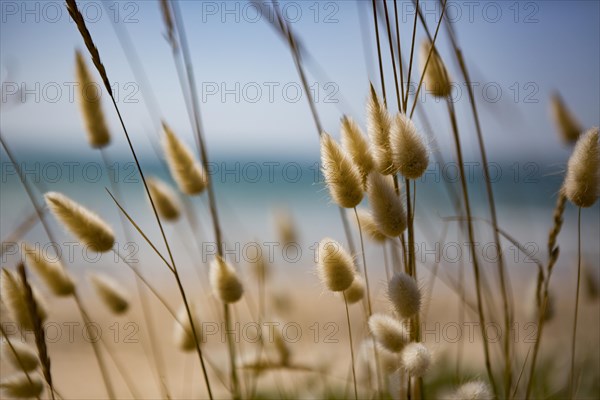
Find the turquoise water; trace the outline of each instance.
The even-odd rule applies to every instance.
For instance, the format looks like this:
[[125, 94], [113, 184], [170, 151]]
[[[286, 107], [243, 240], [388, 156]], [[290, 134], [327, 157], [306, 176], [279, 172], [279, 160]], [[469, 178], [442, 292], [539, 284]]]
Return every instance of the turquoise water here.
[[[316, 160], [265, 159], [259, 160], [217, 160], [210, 166], [227, 246], [233, 261], [242, 264], [247, 261], [251, 243], [256, 242], [274, 249], [275, 261], [285, 259], [290, 267], [308, 268], [312, 263], [314, 244], [324, 237], [329, 236], [345, 243], [339, 211], [331, 201], [321, 178]], [[500, 225], [542, 261], [546, 259], [546, 240], [558, 189], [562, 180], [561, 167], [548, 162], [528, 163], [503, 162], [493, 165], [491, 171]], [[451, 186], [458, 193], [460, 189], [455, 164], [433, 165], [416, 185], [417, 210], [415, 215], [417, 251], [426, 265], [435, 261], [435, 243], [440, 242], [438, 250], [445, 254], [442, 259], [449, 265], [465, 263], [466, 252], [456, 255], [456, 248], [464, 245], [465, 239], [458, 235], [457, 222], [447, 223], [447, 234], [445, 242], [440, 236], [444, 230], [444, 218], [456, 215], [446, 188]], [[105, 189], [112, 187], [99, 157], [97, 161], [43, 161], [32, 159], [21, 165], [29, 182], [35, 184], [37, 197], [41, 200], [41, 191], [52, 190], [62, 192], [100, 214], [115, 228], [122, 251], [126, 252], [125, 239], [116, 208]], [[159, 232], [134, 164], [126, 160], [110, 163], [124, 206], [147, 234], [162, 249]], [[22, 186], [7, 159], [2, 157], [2, 189], [0, 197], [1, 234], [4, 241], [33, 210]], [[212, 247], [193, 240], [189, 225], [181, 221], [174, 225], [167, 224], [166, 230], [174, 249], [190, 255], [184, 258], [192, 264], [209, 260]], [[596, 205], [583, 211], [583, 250], [590, 263], [598, 264], [598, 240], [600, 236], [600, 208]], [[270, 244], [278, 241], [274, 220], [274, 210], [288, 210], [292, 215], [299, 233], [300, 248], [286, 249], [291, 254], [283, 255], [283, 244]], [[481, 168], [473, 163], [468, 165], [469, 188], [474, 216], [489, 219]], [[566, 212], [564, 228], [560, 238], [561, 252], [565, 265], [571, 264], [576, 248], [576, 210], [570, 205]], [[203, 241], [210, 241], [212, 231], [206, 195], [189, 199], [197, 215]], [[503, 247], [509, 263], [515, 271], [534, 272], [533, 265], [510, 242], [504, 242]], [[493, 255], [491, 231], [484, 221], [476, 224], [479, 250]], [[134, 234], [134, 239], [139, 246], [135, 259], [156, 265], [156, 257], [138, 234]], [[154, 175], [171, 182], [162, 163], [155, 162], [143, 164], [146, 176]], [[46, 243], [45, 235], [39, 224], [24, 236], [27, 241]], [[382, 262], [381, 249], [368, 244], [367, 255], [378, 263]], [[58, 233], [59, 241], [72, 242], [72, 238], [58, 227], [51, 217], [50, 223]], [[71, 261], [86, 268], [87, 257], [76, 256]], [[16, 254], [3, 256], [3, 264], [15, 262]], [[358, 244], [358, 236], [355, 231], [354, 242]], [[109, 255], [105, 262], [114, 262]], [[302, 252], [296, 260], [296, 251]]]

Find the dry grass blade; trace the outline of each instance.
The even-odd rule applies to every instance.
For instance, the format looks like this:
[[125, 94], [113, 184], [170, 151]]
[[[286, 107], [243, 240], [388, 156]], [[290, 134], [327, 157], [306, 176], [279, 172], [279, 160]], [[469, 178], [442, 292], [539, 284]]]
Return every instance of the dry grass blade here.
[[36, 345], [40, 362], [42, 366], [43, 375], [50, 389], [51, 395], [53, 399], [55, 398], [51, 371], [51, 362], [48, 354], [45, 336], [45, 332], [38, 311], [38, 305], [34, 298], [33, 291], [28, 281], [24, 263], [19, 263], [17, 269], [23, 285], [25, 298], [33, 325]]
[[83, 16], [77, 7], [75, 0], [66, 0], [67, 9], [71, 17], [76, 24], [77, 27], [92, 58], [92, 60], [101, 77], [105, 87], [111, 97], [113, 95], [109, 80], [104, 66], [101, 61], [99, 53], [93, 41], [90, 33], [87, 27]]

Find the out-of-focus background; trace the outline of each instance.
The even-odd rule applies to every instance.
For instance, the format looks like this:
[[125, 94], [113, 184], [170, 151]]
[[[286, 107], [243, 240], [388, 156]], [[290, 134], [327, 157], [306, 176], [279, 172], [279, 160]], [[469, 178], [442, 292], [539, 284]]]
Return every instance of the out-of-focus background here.
[[[300, 282], [318, 297], [321, 290], [313, 273], [315, 243], [327, 235], [342, 240], [344, 236], [336, 205], [332, 204], [319, 171], [319, 144], [308, 104], [286, 43], [271, 28], [272, 15], [245, 1], [179, 1], [188, 35], [213, 179], [228, 248], [235, 264], [248, 265], [249, 244], [272, 245], [282, 293]], [[546, 260], [546, 242], [557, 194], [572, 148], [562, 143], [550, 115], [549, 97], [557, 91], [585, 129], [600, 124], [600, 3], [596, 1], [449, 1], [447, 11], [470, 70], [492, 171], [500, 225], [528, 249], [535, 258]], [[75, 49], [86, 49], [62, 1], [0, 1], [0, 35], [1, 82], [0, 130], [26, 177], [37, 186], [38, 194], [50, 190], [62, 192], [99, 213], [114, 226], [121, 250], [146, 267], [157, 285], [173, 290], [168, 273], [138, 235], [132, 248], [122, 231], [116, 207], [104, 189], [110, 186], [99, 152], [89, 148], [75, 95]], [[81, 1], [80, 8], [102, 56], [118, 103], [145, 172], [171, 180], [149, 143], [158, 143], [160, 119], [164, 119], [194, 149], [194, 138], [157, 1]], [[312, 57], [305, 59], [311, 92], [325, 129], [338, 139], [340, 116], [349, 114], [366, 130], [365, 106], [370, 82], [381, 92], [370, 1], [281, 1], [283, 15]], [[455, 215], [443, 182], [458, 186], [450, 126], [444, 104], [425, 91], [420, 94], [418, 107], [427, 108], [428, 125], [416, 111], [416, 123], [449, 163], [432, 165], [417, 183], [416, 240], [425, 283], [439, 253], [450, 274], [463, 265], [467, 253], [457, 225], [443, 219]], [[98, 86], [113, 139], [107, 154], [126, 209], [159, 244], [159, 234], [117, 118], [104, 88]], [[465, 83], [452, 59], [446, 28], [442, 26], [437, 46], [454, 80], [453, 100], [457, 110], [476, 216], [489, 218], [474, 127]], [[4, 241], [33, 210], [15, 170], [3, 149], [1, 154], [0, 233]], [[576, 246], [576, 210], [569, 205], [560, 239], [561, 257], [554, 276], [556, 289], [564, 295], [566, 324], [574, 287]], [[190, 283], [212, 254], [204, 243], [195, 243], [185, 221], [166, 228]], [[112, 254], [88, 254], [75, 245], [67, 260], [76, 276], [99, 268], [133, 287], [132, 275]], [[584, 211], [582, 255], [593, 280], [599, 281], [600, 209], [597, 205]], [[523, 294], [536, 277], [536, 265], [510, 242], [503, 241], [514, 292]], [[285, 248], [277, 242], [276, 217], [280, 213], [291, 214], [299, 237], [299, 247]], [[408, 53], [415, 9], [411, 1], [398, 2], [403, 53]], [[366, 252], [374, 267], [375, 288], [382, 299], [385, 278], [381, 248], [368, 244]], [[200, 229], [207, 241], [213, 240], [206, 196], [190, 200], [198, 212]], [[428, 26], [433, 30], [442, 10], [438, 1], [420, 1]], [[492, 237], [488, 224], [477, 224], [481, 253], [485, 259]], [[148, 82], [136, 78], [127, 57], [138, 57]], [[31, 242], [48, 243], [39, 224], [24, 237]], [[444, 304], [451, 292], [440, 284], [431, 309]], [[3, 253], [2, 265], [13, 265], [19, 257], [14, 246]], [[385, 31], [381, 31], [382, 51], [389, 64], [389, 50]], [[64, 232], [59, 238], [65, 253], [74, 239]], [[390, 108], [396, 107], [390, 79], [386, 79]], [[116, 33], [125, 31], [131, 41], [124, 49]], [[417, 28], [417, 46], [425, 36], [422, 27]], [[491, 258], [484, 260], [494, 280]], [[306, 333], [312, 317], [304, 315]], [[55, 318], [68, 321], [67, 311]], [[420, 68], [414, 68], [413, 78], [420, 76]], [[598, 304], [585, 312], [593, 316]], [[591, 325], [598, 330], [597, 314]], [[320, 314], [316, 319], [326, 321], [328, 317]]]

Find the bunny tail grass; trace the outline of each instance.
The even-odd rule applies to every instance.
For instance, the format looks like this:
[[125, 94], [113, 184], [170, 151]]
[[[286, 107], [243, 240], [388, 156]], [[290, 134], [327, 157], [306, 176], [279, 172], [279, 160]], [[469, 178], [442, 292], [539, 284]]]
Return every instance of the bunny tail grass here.
[[235, 269], [226, 262], [221, 256], [217, 255], [210, 268], [210, 280], [212, 288], [215, 293], [223, 303], [227, 304], [237, 302], [243, 296], [244, 289], [242, 284]]
[[[425, 71], [424, 78], [424, 83], [427, 90], [437, 97], [446, 97], [450, 95], [452, 88], [449, 75], [435, 46], [432, 50], [432, 43], [427, 39], [422, 42], [420, 56], [421, 69], [424, 69], [429, 57], [429, 62]], [[431, 51], [431, 57], [429, 55]]]
[[371, 241], [382, 244], [385, 243], [388, 237], [380, 231], [377, 225], [371, 212], [365, 209], [357, 209], [358, 219], [357, 224], [360, 223], [360, 226], [365, 234]]
[[102, 301], [113, 314], [123, 314], [129, 309], [129, 301], [127, 297], [125, 289], [120, 286], [117, 282], [108, 276], [94, 273], [89, 276], [91, 283]]
[[598, 198], [600, 187], [600, 159], [599, 136], [599, 128], [596, 127], [589, 130], [580, 137], [569, 160], [567, 173], [564, 186], [565, 194], [572, 203], [579, 207], [590, 207], [595, 203]]
[[359, 204], [363, 197], [363, 192], [362, 179], [359, 170], [338, 144], [326, 133], [322, 133], [321, 138], [321, 155], [322, 171], [331, 196], [335, 203], [344, 208], [352, 208]]
[[369, 98], [367, 108], [368, 130], [368, 134], [370, 138], [373, 154], [375, 169], [382, 174], [390, 174], [394, 173], [393, 156], [390, 140], [391, 122], [391, 118], [382, 101], [378, 97], [372, 85], [371, 84]]
[[408, 319], [418, 314], [421, 306], [421, 294], [417, 284], [414, 278], [403, 272], [399, 272], [394, 274], [388, 284], [388, 297], [399, 317], [403, 319]]
[[[19, 276], [16, 273], [2, 267], [0, 287], [1, 286], [2, 299], [6, 307], [11, 318], [24, 330], [33, 330], [34, 326], [29, 310], [26, 297], [25, 290], [23, 283]], [[47, 317], [47, 313], [45, 303], [36, 289], [33, 295], [35, 299], [38, 316], [43, 322]]]
[[355, 121], [349, 117], [343, 115], [341, 122], [341, 131], [342, 145], [358, 169], [362, 178], [363, 187], [366, 187], [366, 182], [368, 175], [374, 168], [374, 162], [368, 140], [364, 135]]
[[398, 320], [383, 314], [373, 314], [368, 321], [369, 328], [375, 339], [379, 344], [389, 351], [396, 353], [399, 353], [409, 341], [409, 335], [405, 328]]
[[402, 367], [413, 377], [423, 377], [430, 367], [431, 361], [431, 354], [428, 348], [421, 343], [414, 342], [406, 345], [400, 355]]
[[96, 148], [102, 148], [109, 144], [111, 139], [102, 108], [101, 99], [101, 91], [90, 90], [96, 88], [96, 84], [92, 77], [81, 52], [77, 49], [76, 54], [76, 78], [79, 86], [76, 92], [85, 127], [88, 135], [88, 141], [91, 147]]
[[157, 178], [149, 177], [147, 180], [148, 187], [155, 204], [160, 217], [167, 221], [175, 221], [181, 216], [181, 206], [176, 194], [167, 183]]
[[2, 359], [5, 360], [17, 369], [21, 369], [25, 372], [31, 372], [38, 368], [40, 364], [35, 350], [24, 342], [18, 341], [12, 341], [10, 345], [6, 342], [2, 342], [1, 351]]
[[407, 225], [406, 214], [400, 198], [396, 193], [391, 178], [380, 174], [376, 172], [372, 172], [369, 176], [367, 188], [369, 202], [371, 209], [373, 218], [380, 232], [390, 237], [397, 237], [406, 229]]
[[396, 171], [408, 179], [417, 179], [422, 176], [427, 168], [429, 161], [428, 149], [423, 137], [418, 132], [413, 122], [405, 114], [399, 113], [394, 119], [391, 132], [391, 143]]
[[[182, 306], [179, 311], [177, 320], [175, 322], [173, 335], [176, 346], [183, 352], [191, 352], [195, 350], [196, 345], [192, 331], [190, 321], [188, 317], [186, 309]], [[195, 312], [195, 307], [190, 303], [190, 309], [194, 323], [195, 328], [200, 344], [203, 343], [204, 339], [201, 327], [202, 326]]]
[[115, 239], [113, 231], [99, 216], [62, 194], [55, 192], [49, 192], [44, 195], [47, 205], [56, 218], [83, 244], [87, 246], [92, 250], [98, 252], [106, 252], [112, 249]]
[[551, 95], [550, 104], [551, 115], [559, 132], [560, 139], [566, 144], [572, 144], [576, 143], [580, 135], [583, 131], [583, 128], [570, 109], [568, 108], [560, 94], [555, 93]]
[[175, 134], [167, 124], [163, 122], [164, 137], [163, 142], [163, 146], [168, 166], [173, 178], [182, 192], [189, 195], [194, 195], [202, 193], [206, 188], [208, 183], [206, 173], [201, 165], [194, 157], [191, 151]]
[[319, 277], [325, 286], [330, 290], [334, 292], [341, 292], [350, 288], [355, 278], [355, 270], [352, 258], [345, 250], [340, 243], [330, 238], [324, 238], [319, 242], [317, 258], [317, 272]]
[[356, 274], [352, 283], [350, 287], [343, 292], [343, 294], [348, 304], [354, 304], [358, 302], [364, 298], [365, 292], [365, 281], [360, 275]]
[[46, 259], [39, 249], [29, 244], [25, 244], [25, 251], [24, 260], [28, 266], [34, 270], [45, 284], [53, 293], [55, 295], [59, 297], [73, 295], [75, 288], [75, 284], [72, 277], [58, 260], [52, 262]]
[[481, 380], [473, 380], [475, 381], [468, 382], [462, 385], [457, 389], [450, 396], [446, 397], [449, 400], [492, 400], [494, 396], [488, 384]]
[[44, 387], [43, 381], [39, 377], [34, 375], [28, 376], [22, 373], [20, 373], [4, 378], [0, 383], [0, 388], [7, 397], [23, 399], [30, 398], [39, 398], [43, 391]]

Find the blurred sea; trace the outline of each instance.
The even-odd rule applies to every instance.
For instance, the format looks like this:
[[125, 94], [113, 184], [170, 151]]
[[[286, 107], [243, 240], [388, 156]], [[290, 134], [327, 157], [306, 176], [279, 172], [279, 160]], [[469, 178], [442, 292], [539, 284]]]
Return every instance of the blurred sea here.
[[[218, 159], [212, 162], [210, 171], [215, 187], [220, 216], [230, 257], [234, 263], [245, 264], [252, 256], [255, 242], [271, 249], [276, 264], [282, 263], [302, 273], [310, 271], [314, 256], [314, 244], [327, 235], [346, 244], [338, 209], [331, 201], [322, 180], [317, 159], [287, 160], [283, 159]], [[507, 162], [490, 164], [500, 227], [526, 247], [531, 256], [545, 262], [547, 233], [552, 223], [552, 214], [562, 177], [563, 161], [561, 165], [544, 162]], [[59, 191], [95, 211], [109, 222], [117, 233], [119, 249], [142, 263], [156, 265], [158, 259], [131, 226], [129, 234], [138, 245], [134, 250], [126, 246], [127, 239], [122, 229], [116, 207], [105, 189], [114, 190], [98, 153], [96, 161], [71, 156], [69, 162], [58, 159], [30, 159], [19, 164], [29, 183], [34, 183], [37, 199], [42, 202], [42, 191]], [[449, 162], [443, 165], [432, 163], [426, 173], [416, 184], [416, 232], [417, 254], [422, 264], [429, 268], [438, 260], [449, 267], [466, 263], [468, 252], [458, 222], [447, 222], [445, 218], [456, 216], [448, 190], [460, 191], [456, 163]], [[131, 160], [109, 160], [113, 183], [119, 188], [118, 196], [124, 207], [160, 249], [165, 249], [136, 169]], [[1, 164], [2, 188], [0, 196], [1, 236], [4, 241], [34, 211], [13, 167], [4, 153]], [[213, 246], [193, 240], [190, 225], [180, 220], [174, 224], [166, 224], [167, 235], [182, 263], [205, 263], [213, 253]], [[596, 275], [599, 266], [600, 210], [597, 203], [593, 208], [583, 210], [582, 234], [584, 259], [595, 268]], [[566, 210], [564, 227], [559, 239], [561, 256], [556, 275], [562, 275], [572, 271], [576, 254], [576, 209], [570, 204]], [[489, 221], [489, 216], [481, 165], [475, 162], [467, 165], [467, 171], [473, 214]], [[503, 240], [503, 248], [512, 276], [536, 276], [535, 264], [509, 241]], [[274, 218], [276, 210], [290, 212], [299, 235], [299, 248], [285, 248], [278, 240]], [[206, 194], [188, 199], [196, 214], [202, 241], [212, 241], [212, 230]], [[480, 220], [476, 225], [479, 252], [485, 261], [492, 262], [494, 254], [490, 225]], [[83, 255], [76, 248], [69, 262], [85, 270], [98, 262], [115, 264], [114, 256], [104, 255], [99, 260], [93, 255]], [[146, 176], [157, 176], [173, 184], [161, 161], [148, 162], [152, 157], [141, 158]], [[24, 237], [27, 241], [44, 244], [48, 242], [41, 225], [37, 224]], [[64, 249], [74, 240], [50, 216], [49, 221]], [[380, 246], [368, 244], [366, 251], [368, 258], [381, 265], [383, 258]], [[17, 259], [14, 249], [6, 250], [1, 264], [14, 264]], [[354, 245], [359, 245], [358, 234], [354, 228]], [[349, 212], [348, 216], [353, 228], [354, 214]]]

